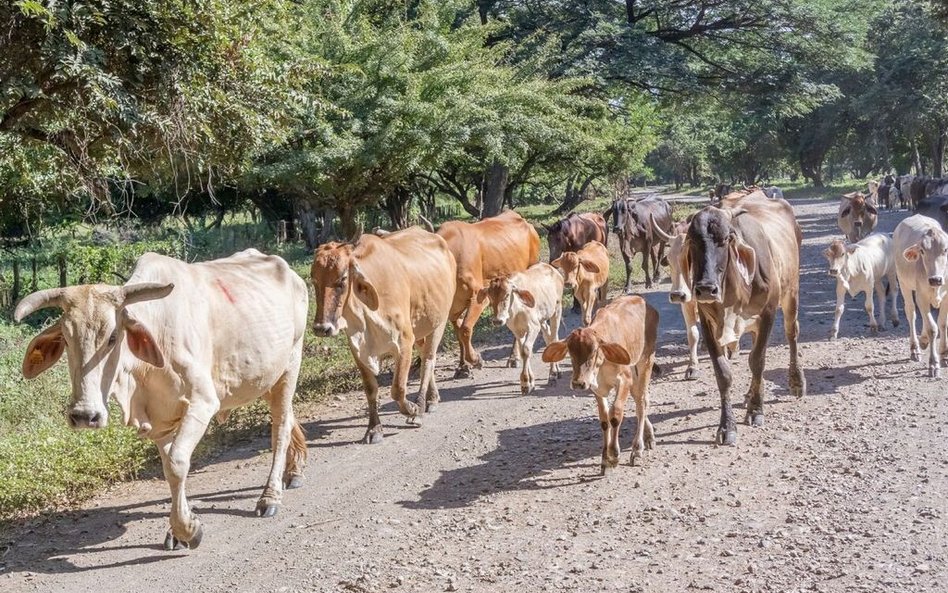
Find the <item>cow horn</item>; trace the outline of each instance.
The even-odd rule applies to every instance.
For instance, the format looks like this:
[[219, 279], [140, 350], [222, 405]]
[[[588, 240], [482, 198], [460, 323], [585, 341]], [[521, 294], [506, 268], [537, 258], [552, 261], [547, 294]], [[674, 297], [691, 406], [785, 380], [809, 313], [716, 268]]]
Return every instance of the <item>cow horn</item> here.
[[653, 228], [657, 235], [665, 241], [668, 242], [673, 240], [675, 237], [667, 233], [655, 222], [654, 214], [650, 214], [649, 216], [651, 224]]
[[419, 213], [418, 218], [420, 222], [425, 229], [432, 233], [436, 233], [433, 223], [427, 218], [423, 215]]
[[15, 309], [14, 318], [16, 322], [20, 322], [23, 318], [40, 309], [56, 307], [62, 307], [62, 300], [65, 290], [64, 288], [54, 288], [35, 292], [23, 298]]
[[349, 239], [349, 243], [356, 243], [359, 239], [364, 233], [364, 224], [360, 221], [357, 226], [353, 234]]
[[121, 287], [122, 306], [124, 306], [139, 302], [158, 299], [167, 296], [174, 288], [174, 283], [143, 282]]

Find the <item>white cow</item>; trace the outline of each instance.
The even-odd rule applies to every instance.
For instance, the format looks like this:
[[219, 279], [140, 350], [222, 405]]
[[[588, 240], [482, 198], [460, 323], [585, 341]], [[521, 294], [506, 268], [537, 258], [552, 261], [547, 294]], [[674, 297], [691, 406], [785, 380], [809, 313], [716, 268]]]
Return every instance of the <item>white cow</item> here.
[[[479, 303], [488, 298], [493, 311], [492, 321], [496, 325], [506, 325], [516, 337], [515, 350], [522, 363], [520, 382], [522, 395], [535, 390], [535, 382], [530, 363], [534, 344], [541, 330], [546, 346], [559, 340], [558, 334], [562, 313], [562, 297], [565, 279], [555, 267], [542, 262], [533, 265], [525, 271], [506, 277], [493, 278], [489, 285], [478, 292], [477, 297]], [[560, 374], [558, 362], [551, 362], [549, 372], [549, 384], [554, 385]], [[517, 360], [512, 359], [510, 364], [515, 365]]]
[[898, 188], [901, 206], [912, 210], [914, 207], [911, 196], [911, 187], [915, 177], [913, 174], [898, 176]]
[[156, 442], [171, 493], [171, 527], [165, 539], [165, 548], [198, 547], [204, 534], [200, 520], [189, 510], [185, 484], [192, 453], [214, 417], [223, 422], [232, 410], [262, 397], [270, 404], [273, 458], [268, 480], [256, 507], [259, 516], [273, 516], [281, 502], [285, 480], [289, 489], [301, 485], [306, 453], [305, 437], [293, 414], [292, 403], [300, 367], [308, 304], [307, 286], [283, 259], [250, 249], [220, 260], [191, 264], [153, 253], [142, 254], [125, 286], [85, 285], [39, 291], [24, 298], [14, 312], [17, 322], [36, 310], [55, 306], [64, 310], [61, 319], [30, 341], [22, 368], [25, 378], [38, 376], [67, 352], [72, 389], [68, 418], [74, 428], [103, 428], [108, 422], [107, 400], [113, 396], [122, 410], [124, 423]]
[[888, 314], [893, 327], [898, 326], [896, 279], [895, 261], [890, 238], [884, 234], [874, 233], [856, 243], [847, 244], [839, 239], [833, 241], [823, 253], [828, 262], [828, 273], [837, 280], [837, 297], [834, 321], [830, 338], [834, 340], [838, 337], [840, 320], [844, 310], [845, 295], [855, 296], [861, 292], [866, 292], [865, 309], [869, 317], [871, 330], [874, 334], [884, 322], [877, 323], [874, 311], [874, 290], [881, 307], [885, 308], [887, 294], [891, 296]]
[[[896, 228], [893, 238], [897, 275], [901, 290], [910, 331], [910, 358], [918, 362], [920, 345], [915, 325], [915, 309], [917, 301], [923, 323], [921, 343], [921, 349], [931, 346], [929, 354], [929, 377], [938, 377], [941, 365], [935, 354], [935, 339], [940, 337], [939, 352], [943, 362], [948, 356], [948, 345], [945, 332], [948, 309], [944, 301], [946, 293], [945, 281], [948, 276], [948, 236], [936, 221], [923, 215], [914, 215], [903, 220]], [[932, 307], [939, 310], [937, 325], [931, 313]]]

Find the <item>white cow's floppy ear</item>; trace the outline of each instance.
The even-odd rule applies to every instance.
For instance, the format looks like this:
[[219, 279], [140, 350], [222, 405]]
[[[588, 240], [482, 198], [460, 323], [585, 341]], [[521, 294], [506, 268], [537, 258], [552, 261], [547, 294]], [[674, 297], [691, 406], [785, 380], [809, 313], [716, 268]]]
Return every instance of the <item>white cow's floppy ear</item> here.
[[357, 298], [361, 301], [372, 311], [378, 310], [379, 306], [379, 298], [378, 293], [374, 286], [366, 277], [359, 266], [354, 261], [350, 266], [350, 280], [353, 284], [353, 291]]
[[530, 291], [523, 289], [514, 289], [513, 292], [520, 298], [524, 305], [530, 308], [535, 307], [535, 299], [533, 295]]
[[915, 262], [919, 259], [921, 252], [921, 247], [917, 244], [907, 248], [903, 252], [903, 256], [907, 261], [911, 262]]
[[22, 373], [25, 378], [31, 379], [37, 376], [49, 368], [59, 360], [65, 348], [65, 341], [63, 337], [61, 322], [57, 322], [39, 334], [29, 343], [22, 365]]
[[154, 338], [150, 331], [141, 323], [126, 313], [124, 319], [123, 323], [126, 334], [126, 341], [132, 354], [141, 360], [158, 368], [164, 367], [164, 360], [163, 355]]

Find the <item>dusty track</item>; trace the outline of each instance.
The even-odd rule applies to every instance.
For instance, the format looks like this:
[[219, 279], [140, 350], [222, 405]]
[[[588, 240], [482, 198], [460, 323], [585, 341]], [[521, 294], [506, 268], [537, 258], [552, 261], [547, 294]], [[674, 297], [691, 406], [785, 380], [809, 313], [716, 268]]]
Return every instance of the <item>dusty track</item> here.
[[[706, 356], [699, 382], [681, 382], [686, 352], [680, 314], [666, 300], [667, 281], [646, 296], [662, 313], [661, 360], [666, 375], [651, 385], [651, 414], [659, 443], [642, 468], [622, 465], [604, 480], [599, 477], [599, 430], [591, 395], [569, 393], [566, 384], [519, 397], [516, 370], [504, 368], [507, 346], [487, 349], [487, 366], [471, 381], [449, 381], [451, 359], [439, 361], [443, 402], [422, 428], [408, 428], [391, 403], [385, 405], [386, 440], [376, 447], [358, 444], [365, 427], [362, 393], [352, 393], [306, 421], [312, 456], [305, 488], [288, 492], [277, 518], [257, 519], [252, 513], [269, 465], [264, 438], [199, 469], [189, 480], [189, 491], [207, 532], [198, 550], [170, 554], [161, 550], [169, 503], [167, 486], [159, 480], [137, 481], [105, 493], [85, 509], [24, 530], [0, 563], [0, 591], [134, 592], [151, 591], [546, 591], [688, 591], [948, 591], [948, 379], [928, 380], [924, 364], [908, 362], [906, 323], [870, 338], [861, 299], [849, 301], [838, 343], [827, 342], [835, 296], [820, 252], [835, 233], [835, 204], [806, 200], [795, 205], [805, 236], [802, 277], [802, 357], [810, 393], [798, 402], [786, 390], [787, 353], [779, 319], [768, 354], [766, 424], [761, 430], [740, 426], [737, 448], [717, 448], [711, 443], [718, 416], [718, 396]], [[750, 382], [744, 354], [736, 364], [736, 401]], [[905, 213], [882, 213], [879, 229], [890, 232]], [[627, 417], [621, 442], [628, 448], [633, 422]], [[538, 381], [545, 381], [546, 371], [536, 359]]]

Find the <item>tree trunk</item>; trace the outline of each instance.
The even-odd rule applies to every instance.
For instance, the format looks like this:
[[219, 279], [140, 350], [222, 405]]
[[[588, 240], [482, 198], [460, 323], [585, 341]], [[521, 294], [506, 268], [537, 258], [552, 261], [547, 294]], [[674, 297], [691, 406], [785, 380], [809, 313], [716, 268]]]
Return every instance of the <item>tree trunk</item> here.
[[575, 177], [571, 177], [568, 182], [563, 202], [554, 212], [554, 214], [563, 214], [572, 210], [586, 199], [588, 189], [594, 179], [594, 176], [587, 176], [577, 188], [574, 183]]
[[932, 176], [937, 177], [941, 177], [943, 173], [943, 161], [945, 149], [946, 132], [943, 126], [939, 126], [937, 133], [937, 135], [932, 144]]
[[914, 134], [911, 139], [911, 148], [913, 164], [916, 175], [924, 175], [924, 168], [921, 159], [916, 138], [915, 139]]
[[488, 170], [481, 214], [481, 219], [496, 216], [502, 212], [506, 195], [509, 173], [509, 167], [503, 164], [498, 161], [494, 161]]
[[357, 240], [364, 230], [356, 223], [356, 210], [348, 203], [342, 205], [338, 211], [340, 225], [339, 230], [343, 240], [353, 242]]
[[296, 222], [300, 233], [308, 249], [313, 251], [320, 243], [317, 234], [317, 228], [315, 220], [316, 213], [309, 201], [298, 198], [294, 198], [293, 202], [296, 218]]
[[386, 196], [383, 206], [390, 218], [394, 229], [402, 229], [406, 228], [410, 225], [409, 218], [409, 214], [413, 196], [406, 186], [398, 185]]

